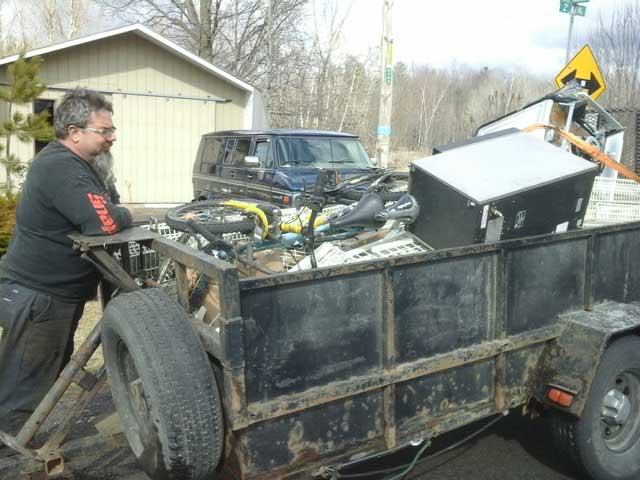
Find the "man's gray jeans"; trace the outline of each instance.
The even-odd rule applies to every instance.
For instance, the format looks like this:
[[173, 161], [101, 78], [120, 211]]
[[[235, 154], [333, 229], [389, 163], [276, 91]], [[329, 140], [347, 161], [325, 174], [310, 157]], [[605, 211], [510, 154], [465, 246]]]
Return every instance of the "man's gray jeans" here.
[[20, 413], [31, 412], [36, 408], [70, 358], [73, 351], [73, 335], [83, 311], [84, 303], [70, 303], [14, 283], [4, 283], [0, 280], [0, 327], [2, 331], [0, 341], [0, 427], [12, 417]]

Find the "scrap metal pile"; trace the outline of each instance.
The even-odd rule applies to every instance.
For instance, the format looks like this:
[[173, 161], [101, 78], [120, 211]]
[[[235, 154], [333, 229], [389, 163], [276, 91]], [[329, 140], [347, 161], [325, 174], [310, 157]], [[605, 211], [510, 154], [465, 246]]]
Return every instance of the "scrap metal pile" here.
[[[166, 222], [178, 239], [220, 259], [237, 265], [242, 275], [250, 276], [338, 265], [393, 256], [422, 253], [430, 250], [497, 241], [582, 228], [595, 176], [616, 177], [618, 173], [630, 174], [618, 163], [622, 153], [623, 127], [574, 82], [522, 109], [479, 127], [475, 136], [463, 142], [436, 147], [432, 155], [413, 162], [402, 192], [383, 191], [382, 187], [392, 174], [384, 169], [368, 175], [364, 187], [361, 179], [349, 179], [339, 184], [332, 183], [333, 172], [320, 170], [315, 187], [306, 193], [303, 208], [283, 209], [255, 200], [219, 199], [182, 205], [168, 212]], [[344, 187], [359, 193], [360, 199], [350, 204], [331, 202]]]
[[320, 172], [317, 186], [302, 208], [283, 210], [261, 202], [230, 200], [196, 202], [178, 207], [167, 213], [166, 220], [170, 227], [190, 235], [196, 247], [222, 260], [237, 264], [243, 274], [251, 275], [260, 272], [265, 274], [329, 266], [402, 254], [425, 252], [430, 248], [403, 228], [412, 223], [420, 211], [414, 197], [405, 192], [397, 192], [398, 200], [385, 202], [381, 194], [373, 190], [365, 191], [359, 201], [350, 205], [340, 204], [328, 204], [327, 172]]

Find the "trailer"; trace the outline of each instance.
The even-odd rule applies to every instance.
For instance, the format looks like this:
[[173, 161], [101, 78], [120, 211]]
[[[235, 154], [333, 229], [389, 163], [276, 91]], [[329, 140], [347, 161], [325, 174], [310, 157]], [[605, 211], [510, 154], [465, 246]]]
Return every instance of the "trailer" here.
[[[37, 451], [26, 447], [73, 378], [86, 387], [89, 397], [101, 380], [78, 374], [102, 340], [112, 394], [131, 450], [151, 478], [210, 479], [339, 478], [345, 466], [411, 444], [426, 445], [438, 435], [521, 406], [547, 414], [557, 443], [595, 480], [635, 478], [640, 474], [640, 283], [640, 222], [476, 245], [305, 271], [241, 278], [236, 267], [140, 227], [104, 238], [74, 236], [76, 246], [103, 274], [104, 317], [16, 438], [0, 434], [32, 466], [39, 461], [51, 478], [65, 474], [61, 434]], [[113, 259], [112, 251], [134, 241], [174, 260], [177, 300], [159, 286], [139, 283]], [[207, 276], [220, 304], [213, 320], [189, 313], [189, 270]]]

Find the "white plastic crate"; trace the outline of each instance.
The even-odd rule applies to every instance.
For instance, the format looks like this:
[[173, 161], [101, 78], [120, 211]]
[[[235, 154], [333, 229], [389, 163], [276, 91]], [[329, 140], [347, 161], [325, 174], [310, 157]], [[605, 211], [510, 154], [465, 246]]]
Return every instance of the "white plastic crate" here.
[[[339, 247], [328, 242], [322, 244], [314, 250], [316, 261], [318, 267], [324, 267], [338, 265], [348, 263], [350, 257]], [[309, 255], [288, 271], [296, 271], [305, 270], [311, 268], [311, 259]]]
[[640, 221], [640, 184], [632, 180], [607, 178], [603, 177], [596, 177], [594, 183], [587, 211], [584, 220], [584, 225], [596, 225]]
[[428, 249], [411, 236], [407, 236], [399, 239], [371, 247], [370, 252], [378, 258], [386, 258], [396, 256], [406, 255], [426, 252]]
[[[380, 240], [364, 246], [360, 248], [344, 251], [336, 245], [328, 243], [324, 243], [315, 250], [316, 259], [318, 267], [322, 267], [346, 264], [369, 260], [388, 258], [397, 256], [428, 252], [430, 249], [410, 233], [402, 230], [390, 232], [388, 236]], [[311, 268], [310, 256], [307, 256], [296, 265], [288, 270], [291, 271], [297, 271]]]
[[349, 260], [344, 263], [349, 263], [363, 261], [376, 259], [377, 257], [364, 249], [360, 248], [356, 248], [345, 252], [345, 253]]

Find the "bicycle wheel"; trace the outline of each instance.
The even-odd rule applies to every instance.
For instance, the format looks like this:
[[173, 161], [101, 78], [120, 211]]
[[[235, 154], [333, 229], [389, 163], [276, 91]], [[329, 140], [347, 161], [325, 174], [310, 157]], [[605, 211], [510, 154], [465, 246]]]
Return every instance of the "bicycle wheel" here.
[[252, 216], [238, 209], [222, 205], [218, 202], [214, 201], [201, 201], [182, 205], [168, 211], [165, 217], [166, 223], [171, 227], [177, 230], [184, 231], [190, 231], [189, 223], [194, 222], [204, 226], [210, 233], [231, 233], [235, 232], [246, 233], [252, 231], [255, 227], [255, 223]]

